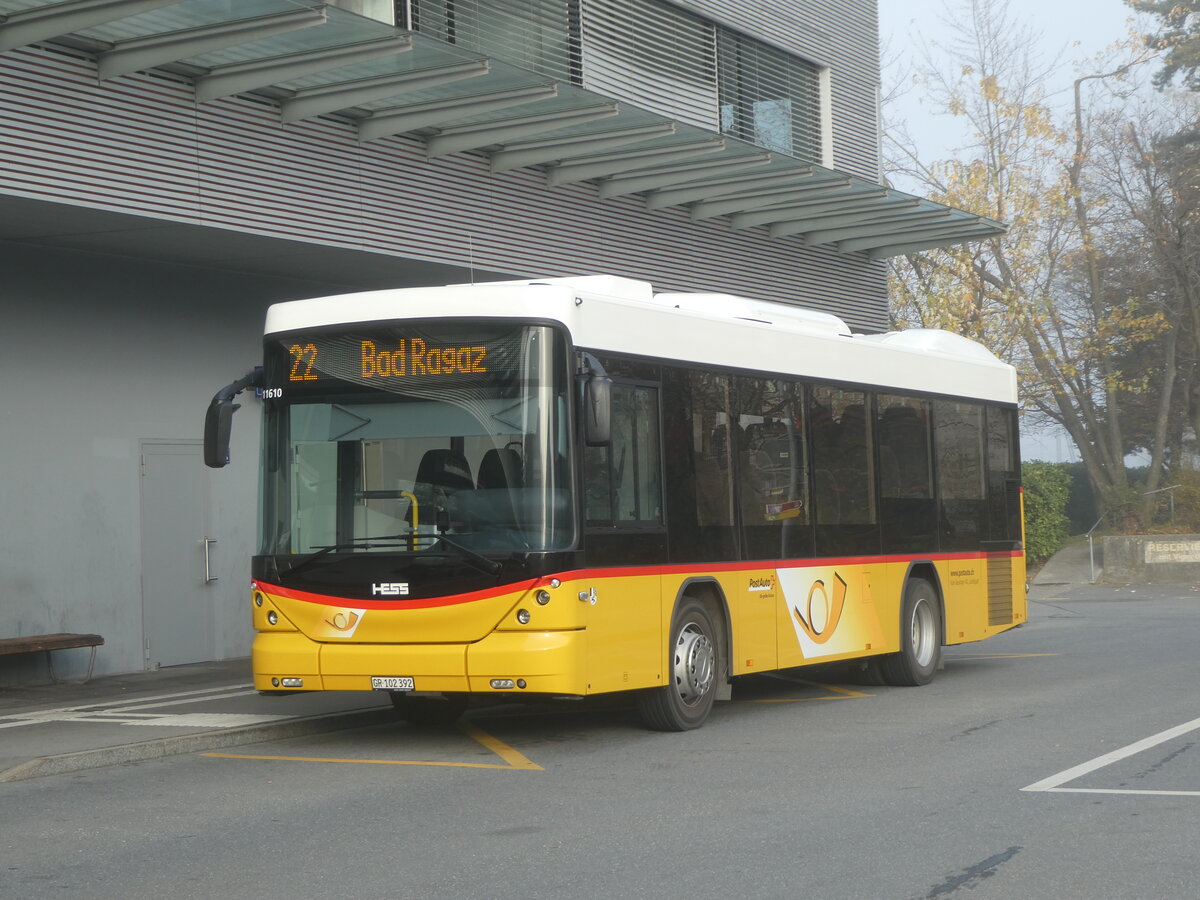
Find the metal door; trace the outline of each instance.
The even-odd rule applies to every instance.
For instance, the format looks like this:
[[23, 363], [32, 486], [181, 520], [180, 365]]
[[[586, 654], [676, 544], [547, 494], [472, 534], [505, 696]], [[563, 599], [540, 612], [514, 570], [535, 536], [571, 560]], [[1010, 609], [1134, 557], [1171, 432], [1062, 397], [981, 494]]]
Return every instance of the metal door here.
[[141, 493], [143, 644], [145, 667], [150, 669], [214, 659], [215, 635], [211, 567], [216, 549], [209, 527], [209, 484], [200, 441], [146, 441], [141, 442]]

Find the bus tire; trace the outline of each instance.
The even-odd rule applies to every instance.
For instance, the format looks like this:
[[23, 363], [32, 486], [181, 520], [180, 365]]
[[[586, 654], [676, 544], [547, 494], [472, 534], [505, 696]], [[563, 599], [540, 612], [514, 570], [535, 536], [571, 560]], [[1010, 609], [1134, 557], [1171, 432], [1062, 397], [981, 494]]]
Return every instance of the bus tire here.
[[638, 717], [647, 728], [660, 731], [685, 731], [700, 727], [709, 715], [717, 692], [718, 680], [722, 672], [718, 638], [711, 615], [705, 605], [695, 598], [685, 597], [675, 611], [672, 621], [668, 661], [670, 668], [668, 684], [639, 693], [637, 700]]
[[400, 718], [412, 725], [426, 727], [447, 728], [453, 725], [467, 709], [469, 698], [468, 694], [444, 694], [440, 696], [412, 696], [406, 692], [398, 691], [390, 691], [390, 697], [393, 707]]
[[916, 577], [908, 580], [905, 584], [900, 622], [900, 652], [877, 659], [878, 671], [886, 684], [897, 686], [917, 686], [927, 684], [933, 679], [941, 660], [942, 617], [936, 589], [927, 579]]

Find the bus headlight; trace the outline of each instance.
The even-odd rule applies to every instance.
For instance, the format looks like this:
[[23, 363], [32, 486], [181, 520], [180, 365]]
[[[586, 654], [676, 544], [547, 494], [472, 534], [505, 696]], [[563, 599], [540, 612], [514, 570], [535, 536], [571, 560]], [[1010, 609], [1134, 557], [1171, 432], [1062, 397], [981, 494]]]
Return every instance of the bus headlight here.
[[516, 617], [519, 623], [524, 625], [529, 623], [531, 620], [531, 614], [529, 610], [525, 609], [521, 609], [517, 612]]

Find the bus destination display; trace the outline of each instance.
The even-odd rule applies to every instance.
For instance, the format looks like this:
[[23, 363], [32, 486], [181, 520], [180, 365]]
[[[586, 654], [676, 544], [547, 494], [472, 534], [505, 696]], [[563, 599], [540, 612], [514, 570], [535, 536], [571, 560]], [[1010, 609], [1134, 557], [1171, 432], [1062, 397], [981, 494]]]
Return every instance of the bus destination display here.
[[[374, 340], [359, 340], [358, 370], [362, 378], [417, 377], [435, 375], [461, 375], [482, 374], [488, 371], [486, 363], [488, 348], [483, 345], [438, 347], [429, 345], [422, 338], [399, 339], [392, 350], [379, 346]], [[335, 358], [339, 350], [344, 358], [345, 347], [327, 348], [324, 355], [330, 356], [329, 348], [333, 350], [335, 367], [332, 369], [317, 365], [323, 349], [313, 342], [291, 344], [288, 349], [291, 359], [290, 373], [287, 380], [291, 383], [317, 381], [322, 373], [345, 367], [345, 360]]]
[[293, 333], [268, 342], [266, 349], [268, 397], [315, 393], [352, 386], [400, 393], [455, 390], [471, 385], [506, 383], [522, 375], [529, 342], [537, 340], [527, 327], [445, 326], [417, 329], [401, 327], [338, 333]]

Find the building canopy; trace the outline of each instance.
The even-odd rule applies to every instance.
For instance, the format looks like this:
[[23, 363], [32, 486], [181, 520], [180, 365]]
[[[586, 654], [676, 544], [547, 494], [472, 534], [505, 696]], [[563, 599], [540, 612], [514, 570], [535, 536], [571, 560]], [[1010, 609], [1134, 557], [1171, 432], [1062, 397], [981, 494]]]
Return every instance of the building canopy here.
[[554, 77], [419, 31], [411, 31], [311, 0], [8, 0], [0, 0], [0, 52], [48, 41], [95, 56], [101, 80], [150, 69], [192, 82], [199, 104], [234, 95], [255, 97], [276, 106], [283, 124], [329, 115], [353, 123], [362, 142], [403, 134], [422, 141], [430, 158], [465, 152], [484, 153], [494, 172], [530, 167], [544, 171], [548, 188], [583, 182], [594, 184], [601, 199], [637, 195], [648, 208], [686, 207], [694, 220], [725, 216], [734, 229], [764, 226], [772, 237], [794, 236], [806, 243], [877, 259], [998, 236], [1006, 230], [1002, 223], [888, 188], [883, 185], [588, 90], [569, 77]]

